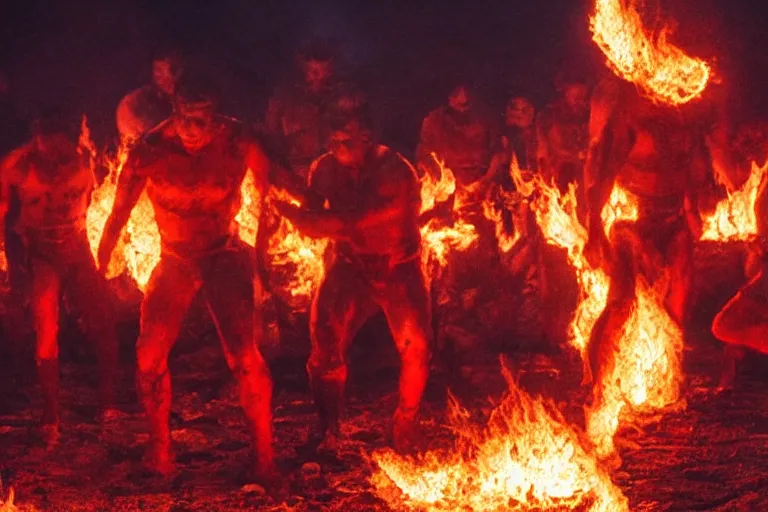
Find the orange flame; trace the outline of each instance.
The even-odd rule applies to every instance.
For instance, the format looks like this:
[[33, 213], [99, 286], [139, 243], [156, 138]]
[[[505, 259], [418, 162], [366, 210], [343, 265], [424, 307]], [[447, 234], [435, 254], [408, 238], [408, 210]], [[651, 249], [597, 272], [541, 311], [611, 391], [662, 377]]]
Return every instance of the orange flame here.
[[240, 208], [235, 217], [239, 238], [251, 247], [255, 247], [259, 224], [259, 215], [261, 207], [261, 201], [259, 192], [256, 186], [255, 177], [252, 170], [248, 168], [246, 174], [241, 185], [241, 203]]
[[[291, 274], [290, 280], [285, 287], [293, 298], [309, 299], [322, 280], [325, 274], [325, 252], [329, 242], [325, 239], [315, 239], [303, 236], [287, 218], [280, 218], [277, 230], [269, 239], [267, 252], [271, 259], [272, 265], [286, 267]], [[282, 191], [273, 190], [272, 197], [277, 200], [289, 201], [298, 206], [300, 202], [292, 198]]]
[[508, 233], [505, 226], [503, 214], [505, 209], [513, 209], [533, 193], [533, 187], [530, 180], [524, 179], [524, 174], [531, 175], [526, 171], [520, 170], [516, 157], [512, 157], [509, 172], [515, 184], [515, 192], [507, 192], [501, 191], [503, 205], [499, 205], [493, 199], [488, 198], [483, 201], [484, 217], [494, 223], [496, 238], [499, 250], [503, 253], [509, 253], [522, 238], [524, 227], [519, 224], [525, 220], [516, 215], [512, 216], [514, 232]]
[[590, 27], [593, 34], [593, 39], [605, 55], [610, 66], [616, 75], [636, 85], [653, 101], [673, 105], [682, 105], [700, 96], [706, 87], [711, 77], [711, 70], [706, 62], [688, 55], [681, 49], [667, 42], [668, 30], [664, 29], [657, 35], [650, 35], [646, 32], [637, 8], [637, 0], [596, 0], [595, 9], [590, 20]]
[[[605, 391], [604, 401], [588, 412], [587, 432], [601, 458], [614, 452], [613, 438], [622, 417], [629, 420], [631, 412], [641, 413], [665, 407], [678, 401], [682, 372], [681, 360], [682, 346], [682, 332], [664, 309], [661, 289], [666, 283], [657, 283], [658, 290], [651, 289], [642, 279], [638, 279], [636, 300], [629, 318], [616, 340], [602, 384]], [[605, 270], [591, 268], [583, 253], [587, 238], [587, 232], [577, 218], [574, 185], [562, 199], [558, 190], [538, 179], [537, 186], [541, 194], [533, 204], [537, 221], [548, 243], [567, 249], [570, 263], [575, 268], [581, 291], [577, 308], [569, 327], [569, 341], [584, 357], [595, 323], [606, 307], [610, 280]], [[633, 221], [638, 218], [637, 201], [626, 191], [616, 185], [601, 215], [607, 235], [617, 220]]]
[[[152, 205], [144, 190], [134, 208], [106, 273], [108, 278], [117, 277], [126, 267], [141, 291], [145, 291], [150, 276], [160, 257], [160, 237], [156, 222]], [[115, 156], [105, 155], [103, 160], [108, 170], [108, 175], [100, 185], [94, 189], [86, 218], [88, 237], [95, 258], [107, 219], [113, 208], [118, 180], [129, 154], [131, 143], [122, 139]]]
[[421, 213], [429, 212], [454, 197], [453, 213], [459, 218], [454, 218], [452, 226], [444, 226], [440, 219], [435, 218], [431, 219], [421, 227], [422, 245], [422, 262], [426, 275], [430, 260], [434, 261], [441, 268], [448, 264], [448, 254], [453, 250], [461, 252], [468, 250], [478, 239], [478, 234], [475, 226], [461, 217], [460, 208], [462, 203], [461, 190], [457, 195], [457, 187], [454, 174], [433, 153], [432, 155], [440, 172], [439, 178], [432, 176], [429, 172], [425, 172], [421, 182]]
[[577, 434], [554, 405], [540, 397], [532, 397], [517, 387], [509, 371], [502, 367], [509, 391], [491, 414], [484, 429], [470, 423], [470, 414], [451, 397], [451, 429], [459, 436], [451, 451], [433, 450], [414, 458], [401, 456], [390, 450], [375, 451], [371, 457], [378, 466], [371, 479], [377, 494], [392, 507], [434, 511], [561, 510], [586, 510], [594, 512], [618, 512], [628, 510], [628, 501], [591, 454], [583, 447]]
[[705, 240], [725, 242], [730, 241], [746, 241], [758, 234], [755, 204], [759, 190], [768, 169], [768, 161], [761, 167], [753, 161], [750, 177], [739, 190], [729, 194], [727, 199], [722, 200], [717, 204], [715, 212], [702, 218], [702, 233], [701, 240]]

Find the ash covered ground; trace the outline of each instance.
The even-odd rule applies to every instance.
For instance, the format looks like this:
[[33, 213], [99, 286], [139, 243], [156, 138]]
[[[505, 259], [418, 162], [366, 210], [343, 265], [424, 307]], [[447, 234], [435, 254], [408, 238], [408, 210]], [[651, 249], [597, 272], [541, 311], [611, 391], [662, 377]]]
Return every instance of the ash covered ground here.
[[[81, 343], [75, 329], [70, 328], [62, 335], [62, 441], [57, 451], [48, 454], [30, 433], [37, 403], [31, 346], [4, 347], [10, 355], [2, 362], [2, 396], [0, 400], [0, 475], [5, 486], [15, 488], [17, 505], [47, 511], [276, 511], [280, 510], [317, 511], [389, 510], [367, 483], [372, 467], [366, 454], [387, 444], [389, 419], [396, 405], [398, 359], [382, 318], [374, 318], [359, 335], [352, 349], [345, 432], [348, 438], [338, 460], [307, 460], [296, 452], [316, 418], [303, 368], [308, 342], [300, 335], [272, 355], [271, 366], [275, 383], [274, 416], [278, 461], [290, 482], [290, 499], [278, 504], [247, 480], [249, 445], [234, 386], [213, 331], [201, 308], [193, 309], [172, 357], [174, 403], [172, 417], [173, 436], [180, 473], [170, 486], [159, 485], [142, 474], [140, 461], [147, 436], [134, 393], [132, 344], [137, 331], [130, 311], [123, 326], [123, 358], [120, 401], [125, 414], [103, 431], [96, 420], [96, 376], [91, 351]], [[676, 511], [707, 510], [768, 510], [768, 381], [765, 377], [768, 361], [752, 354], [741, 364], [735, 390], [715, 393], [723, 349], [707, 332], [712, 316], [741, 284], [741, 247], [701, 246], [697, 252], [696, 306], [685, 354], [687, 408], [642, 427], [620, 431], [617, 441], [624, 464], [612, 477], [630, 499], [631, 510]], [[481, 419], [506, 387], [499, 372], [498, 349], [503, 349], [524, 390], [554, 399], [571, 423], [583, 425], [582, 409], [589, 391], [580, 387], [581, 367], [577, 356], [490, 326], [482, 336], [496, 337], [476, 359], [473, 372], [459, 379], [437, 359], [424, 401], [423, 424], [434, 445], [446, 445], [451, 441], [444, 427], [448, 387]], [[501, 299], [494, 307], [506, 307]]]

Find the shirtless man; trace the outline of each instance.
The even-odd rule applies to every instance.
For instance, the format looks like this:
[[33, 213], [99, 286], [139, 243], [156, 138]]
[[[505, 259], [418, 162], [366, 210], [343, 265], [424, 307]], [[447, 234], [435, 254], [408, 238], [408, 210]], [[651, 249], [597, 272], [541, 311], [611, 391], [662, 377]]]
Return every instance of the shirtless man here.
[[275, 482], [276, 472], [273, 460], [271, 404], [272, 384], [269, 372], [257, 346], [259, 329], [254, 313], [254, 277], [252, 252], [234, 235], [233, 222], [241, 202], [240, 187], [248, 167], [253, 169], [260, 192], [266, 192], [269, 164], [260, 146], [244, 134], [243, 127], [216, 115], [218, 95], [212, 83], [203, 77], [191, 76], [181, 80], [175, 94], [175, 114], [133, 150], [119, 180], [114, 208], [107, 222], [98, 253], [100, 268], [106, 268], [119, 236], [145, 187], [154, 209], [162, 244], [161, 259], [152, 275], [141, 308], [140, 334], [137, 344], [137, 389], [151, 427], [151, 440], [148, 458], [149, 468], [168, 476], [173, 470], [169, 417], [171, 405], [171, 378], [168, 366], [168, 358], [188, 308], [198, 292], [202, 292], [217, 329], [227, 362], [238, 382], [240, 398], [254, 442], [255, 456], [254, 475], [267, 483]]
[[[687, 104], [677, 108], [656, 104], [641, 95], [632, 84], [607, 79], [596, 90], [593, 98], [590, 131], [591, 142], [588, 165], [588, 224], [589, 238], [585, 253], [593, 267], [606, 261], [611, 282], [607, 307], [595, 325], [589, 347], [589, 363], [592, 374], [595, 405], [602, 400], [602, 373], [605, 369], [604, 357], [611, 353], [611, 347], [628, 317], [635, 294], [636, 276], [642, 273], [651, 284], [666, 271], [668, 279], [665, 303], [670, 316], [683, 328], [692, 268], [693, 243], [700, 235], [699, 198], [708, 185], [711, 158], [705, 135], [714, 129], [701, 110], [706, 103]], [[605, 236], [601, 213], [616, 182], [638, 199], [639, 219], [635, 222], [616, 222], [610, 240]]]
[[3, 220], [7, 209], [10, 190], [15, 190], [19, 201], [19, 212], [14, 227], [21, 239], [31, 274], [31, 306], [36, 334], [36, 359], [38, 376], [44, 399], [42, 430], [48, 444], [54, 444], [58, 438], [59, 410], [59, 362], [58, 358], [59, 300], [63, 292], [71, 307], [78, 312], [84, 332], [97, 349], [100, 371], [100, 393], [102, 413], [107, 413], [113, 404], [118, 352], [110, 292], [105, 280], [98, 272], [91, 254], [85, 226], [86, 213], [95, 178], [88, 160], [78, 152], [75, 131], [56, 115], [47, 115], [34, 123], [32, 141], [11, 153], [2, 163], [2, 192], [0, 199]]
[[312, 349], [307, 367], [320, 418], [319, 435], [309, 440], [311, 446], [334, 449], [339, 433], [339, 423], [347, 372], [346, 353], [349, 345], [366, 320], [380, 307], [384, 312], [402, 360], [400, 380], [400, 402], [394, 417], [393, 435], [395, 447], [403, 452], [413, 449], [416, 439], [417, 412], [428, 375], [430, 316], [428, 292], [420, 266], [420, 235], [417, 221], [420, 203], [420, 185], [414, 170], [404, 158], [388, 148], [374, 143], [366, 102], [362, 99], [357, 103], [338, 107], [329, 119], [329, 153], [314, 162], [310, 174], [309, 185], [313, 198], [303, 209], [281, 204], [279, 208], [306, 236], [332, 239], [331, 259], [324, 280], [315, 294], [310, 323]]

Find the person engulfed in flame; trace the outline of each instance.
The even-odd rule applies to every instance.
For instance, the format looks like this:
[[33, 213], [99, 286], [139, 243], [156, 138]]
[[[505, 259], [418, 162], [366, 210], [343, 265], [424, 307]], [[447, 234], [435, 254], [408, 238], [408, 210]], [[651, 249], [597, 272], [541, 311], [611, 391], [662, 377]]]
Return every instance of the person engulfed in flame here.
[[106, 269], [119, 237], [138, 199], [145, 188], [154, 210], [161, 241], [161, 258], [150, 279], [141, 307], [140, 335], [137, 344], [137, 386], [140, 399], [151, 427], [151, 439], [147, 462], [151, 470], [166, 476], [173, 471], [169, 422], [171, 406], [171, 380], [168, 359], [187, 311], [198, 292], [202, 292], [207, 306], [217, 328], [228, 364], [238, 382], [240, 399], [254, 444], [256, 458], [253, 467], [256, 478], [267, 485], [281, 485], [273, 459], [271, 403], [272, 384], [268, 368], [257, 346], [259, 329], [254, 316], [254, 273], [252, 252], [232, 230], [241, 199], [241, 185], [248, 169], [252, 170], [261, 198], [267, 192], [270, 164], [261, 147], [239, 122], [217, 115], [218, 92], [215, 85], [207, 76], [187, 74], [181, 78], [174, 94], [175, 114], [149, 134], [133, 149], [119, 178], [114, 207], [106, 224], [98, 253], [99, 268]]
[[2, 192], [0, 196], [0, 210], [4, 219], [7, 210], [10, 191], [14, 189], [18, 199], [19, 209], [13, 228], [21, 240], [29, 274], [28, 295], [36, 334], [36, 358], [38, 377], [44, 400], [41, 432], [49, 446], [55, 445], [59, 436], [59, 302], [62, 294], [66, 296], [70, 305], [78, 314], [87, 338], [95, 345], [99, 361], [102, 420], [113, 416], [115, 381], [118, 359], [118, 350], [114, 319], [113, 303], [108, 284], [98, 271], [91, 253], [85, 226], [87, 208], [95, 178], [88, 152], [80, 152], [76, 142], [77, 130], [59, 113], [50, 111], [32, 123], [33, 140], [10, 154], [2, 163]]
[[[672, 319], [682, 328], [685, 321], [692, 266], [693, 244], [699, 238], [701, 227], [699, 199], [710, 187], [711, 159], [706, 136], [714, 129], [696, 104], [673, 107], [654, 102], [640, 94], [633, 84], [608, 78], [599, 85], [593, 96], [590, 126], [590, 148], [587, 168], [588, 226], [589, 239], [584, 252], [593, 268], [605, 268], [611, 281], [607, 304], [593, 330], [588, 348], [588, 363], [592, 372], [594, 408], [598, 409], [603, 398], [603, 378], [622, 328], [628, 319], [636, 297], [636, 279], [640, 275], [658, 291]], [[601, 214], [615, 184], [625, 189], [638, 204], [638, 221], [617, 221], [610, 234], [606, 235]]]
[[278, 208], [304, 235], [332, 240], [330, 260], [325, 277], [316, 293], [311, 311], [310, 327], [312, 348], [307, 367], [320, 421], [318, 434], [309, 436], [308, 448], [335, 451], [340, 436], [340, 417], [347, 374], [347, 350], [359, 329], [379, 309], [383, 310], [402, 360], [399, 404], [394, 416], [393, 439], [397, 450], [410, 451], [417, 445], [417, 413], [427, 378], [429, 361], [430, 304], [424, 275], [421, 270], [421, 239], [418, 222], [420, 206], [420, 185], [414, 169], [403, 157], [375, 141], [367, 99], [359, 91], [348, 91], [339, 97], [329, 113], [328, 122], [330, 152], [314, 162], [309, 175], [310, 200], [302, 208], [280, 203]]
[[174, 49], [162, 49], [156, 53], [152, 61], [152, 83], [129, 93], [122, 99], [117, 108], [116, 117], [117, 128], [121, 138], [128, 140], [136, 140], [170, 116], [173, 110], [172, 96], [175, 85], [181, 72], [181, 56]]

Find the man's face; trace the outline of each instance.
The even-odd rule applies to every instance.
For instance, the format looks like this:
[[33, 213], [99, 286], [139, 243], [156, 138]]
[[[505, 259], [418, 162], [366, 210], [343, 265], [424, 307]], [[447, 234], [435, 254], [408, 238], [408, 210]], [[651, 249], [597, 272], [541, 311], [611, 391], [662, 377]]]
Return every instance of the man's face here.
[[507, 106], [505, 120], [507, 126], [513, 126], [522, 128], [526, 128], [532, 125], [535, 113], [533, 105], [524, 98], [513, 98]]
[[576, 113], [582, 113], [588, 110], [588, 101], [589, 91], [587, 86], [583, 84], [569, 84], [564, 88], [563, 96], [566, 104], [570, 109], [572, 111]]
[[153, 62], [153, 82], [158, 89], [165, 94], [169, 95], [172, 94], [175, 86], [177, 75], [177, 71], [171, 61], [166, 59], [161, 60], [157, 60]]
[[471, 107], [471, 95], [466, 87], [459, 87], [450, 94], [448, 103], [450, 108], [459, 113], [465, 113], [469, 111]]
[[361, 168], [372, 145], [372, 135], [368, 130], [362, 129], [357, 121], [352, 121], [343, 129], [332, 131], [329, 137], [329, 150], [337, 161], [344, 166], [356, 168]]
[[309, 88], [315, 90], [319, 89], [325, 85], [330, 79], [332, 75], [332, 61], [318, 61], [310, 60], [303, 63], [303, 69], [305, 81]]
[[213, 107], [201, 108], [186, 108], [182, 107], [176, 115], [176, 129], [179, 139], [186, 150], [193, 153], [200, 150], [210, 143], [213, 138], [215, 131], [215, 126], [213, 120]]

